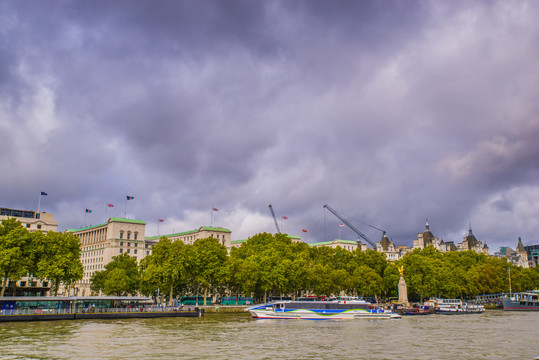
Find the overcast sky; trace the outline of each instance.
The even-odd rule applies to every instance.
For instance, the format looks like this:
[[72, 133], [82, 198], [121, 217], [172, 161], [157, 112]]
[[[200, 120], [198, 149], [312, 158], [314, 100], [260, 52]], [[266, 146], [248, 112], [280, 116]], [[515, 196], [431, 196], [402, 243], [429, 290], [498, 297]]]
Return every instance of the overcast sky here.
[[106, 215], [146, 220], [146, 236], [158, 235], [158, 218], [160, 235], [212, 225], [230, 228], [233, 239], [243, 239], [260, 232], [276, 232], [268, 205], [272, 204], [284, 232], [301, 236], [305, 242], [358, 238], [351, 230], [337, 226], [341, 221], [322, 207], [329, 203], [375, 242], [382, 234], [368, 225], [384, 229], [397, 245], [410, 245], [429, 221], [431, 232], [445, 241], [461, 242], [471, 224], [475, 236], [490, 247], [491, 253], [506, 245], [514, 248], [520, 235], [525, 245], [539, 244], [539, 1], [145, 1], [49, 1], [9, 0], [0, 2], [0, 207], [36, 210], [42, 190], [41, 210], [53, 213], [61, 230], [104, 222]]

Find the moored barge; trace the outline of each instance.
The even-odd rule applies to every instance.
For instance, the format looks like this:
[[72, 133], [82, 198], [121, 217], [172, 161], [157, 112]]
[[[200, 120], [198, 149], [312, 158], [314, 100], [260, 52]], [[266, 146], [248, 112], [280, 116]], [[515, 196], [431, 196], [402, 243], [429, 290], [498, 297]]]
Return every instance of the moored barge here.
[[0, 322], [34, 321], [69, 320], [94, 319], [118, 319], [141, 318], [177, 317], [200, 317], [205, 312], [197, 307], [184, 307], [148, 306], [152, 299], [144, 297], [114, 297], [108, 296], [106, 297], [0, 297]]

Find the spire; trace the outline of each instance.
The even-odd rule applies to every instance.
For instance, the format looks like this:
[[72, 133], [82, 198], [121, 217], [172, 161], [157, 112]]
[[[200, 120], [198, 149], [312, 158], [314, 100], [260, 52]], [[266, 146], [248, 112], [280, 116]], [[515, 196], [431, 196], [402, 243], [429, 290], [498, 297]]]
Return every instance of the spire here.
[[526, 252], [526, 250], [522, 243], [521, 238], [521, 237], [518, 238], [517, 251], [522, 252]]
[[426, 230], [429, 230], [429, 227], [428, 218], [426, 218]]

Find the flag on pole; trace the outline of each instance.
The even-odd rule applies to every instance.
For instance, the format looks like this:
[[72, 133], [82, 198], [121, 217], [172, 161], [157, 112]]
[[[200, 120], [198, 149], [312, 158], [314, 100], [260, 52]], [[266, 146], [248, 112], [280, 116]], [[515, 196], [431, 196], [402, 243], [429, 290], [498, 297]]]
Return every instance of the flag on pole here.
[[107, 204], [107, 207], [114, 207], [114, 205], [112, 204]]
[[126, 196], [126, 199], [129, 200], [133, 200], [134, 198], [134, 196]]
[[164, 219], [158, 219], [159, 222], [164, 222]]
[[339, 224], [340, 227], [344, 227], [344, 224]]
[[220, 211], [216, 208], [212, 208], [212, 211]]
[[40, 195], [41, 193], [41, 196], [45, 196], [49, 195], [45, 192], [41, 191]]
[[305, 229], [302, 229], [302, 232], [309, 232]]
[[88, 209], [86, 209], [85, 212], [88, 213], [92, 213], [92, 210]]
[[288, 219], [288, 217], [286, 216], [282, 216], [282, 219]]

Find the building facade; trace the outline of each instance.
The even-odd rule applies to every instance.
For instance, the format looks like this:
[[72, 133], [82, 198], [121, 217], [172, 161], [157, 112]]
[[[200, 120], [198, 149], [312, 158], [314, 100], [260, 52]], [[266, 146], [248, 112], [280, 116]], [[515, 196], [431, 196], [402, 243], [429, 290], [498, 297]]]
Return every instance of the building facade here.
[[457, 245], [457, 250], [460, 251], [472, 250], [479, 253], [483, 253], [487, 255], [489, 254], [489, 249], [486, 243], [484, 244], [476, 238], [473, 234], [472, 229], [470, 224], [469, 228], [469, 232], [467, 236], [463, 237], [463, 241]]
[[219, 227], [207, 227], [203, 226], [197, 229], [184, 232], [176, 233], [172, 234], [149, 237], [146, 238], [146, 240], [151, 241], [158, 241], [161, 237], [165, 236], [172, 241], [180, 240], [189, 245], [194, 243], [196, 240], [211, 237], [216, 238], [221, 244], [226, 246], [228, 250], [231, 246], [231, 230], [225, 228]]
[[376, 248], [377, 251], [386, 254], [386, 259], [392, 262], [396, 261], [402, 258], [402, 257], [411, 250], [406, 246], [395, 246], [394, 241], [390, 240], [385, 233], [381, 241], [376, 243], [377, 247]]
[[146, 243], [145, 236], [145, 232], [146, 222], [141, 220], [118, 218], [110, 218], [106, 223], [79, 229], [66, 229], [81, 240], [81, 260], [84, 270], [84, 275], [82, 280], [75, 285], [74, 295], [81, 296], [86, 296], [90, 295], [90, 280], [95, 272], [104, 270], [105, 265], [112, 261], [112, 257], [125, 253], [134, 257], [138, 261], [142, 260], [145, 256], [151, 254], [151, 243]]
[[539, 265], [539, 245], [531, 245], [527, 246], [524, 246], [528, 254], [528, 263], [530, 268], [534, 267]]
[[29, 210], [21, 210], [5, 208], [0, 208], [0, 221], [5, 219], [14, 218], [20, 221], [23, 226], [29, 231], [41, 231], [45, 233], [49, 231], [57, 231], [58, 226], [58, 222], [54, 219], [54, 215], [49, 213], [33, 211]]
[[322, 242], [312, 243], [308, 244], [312, 247], [322, 247], [324, 246], [334, 248], [340, 247], [345, 250], [352, 251], [359, 249], [363, 251], [368, 250], [367, 245], [363, 244], [360, 242], [352, 240], [334, 239], [336, 240]]

